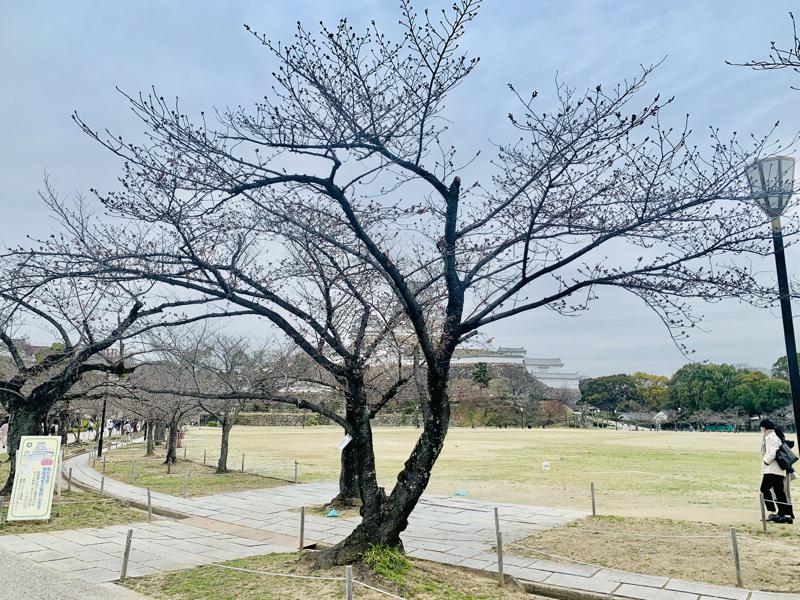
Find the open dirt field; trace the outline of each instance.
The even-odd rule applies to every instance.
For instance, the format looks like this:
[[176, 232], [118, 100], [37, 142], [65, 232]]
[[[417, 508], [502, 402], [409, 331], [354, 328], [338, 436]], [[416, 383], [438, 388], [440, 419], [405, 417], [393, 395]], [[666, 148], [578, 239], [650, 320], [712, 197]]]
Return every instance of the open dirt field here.
[[[760, 435], [756, 433], [695, 433], [604, 431], [566, 429], [469, 429], [453, 428], [427, 488], [432, 493], [450, 495], [459, 490], [466, 490], [470, 498], [591, 510], [590, 483], [596, 484], [597, 509], [599, 514], [667, 518], [728, 524], [751, 523], [759, 518], [758, 496]], [[337, 481], [340, 454], [336, 447], [343, 434], [338, 427], [235, 427], [231, 435], [230, 466], [238, 466], [244, 451], [247, 469], [274, 476], [291, 478], [294, 460], [299, 462], [300, 481]], [[407, 458], [420, 431], [412, 428], [379, 428], [374, 430], [379, 478], [389, 490], [403, 462]], [[187, 432], [188, 457], [201, 461], [205, 448], [209, 461], [218, 454], [219, 429], [198, 427]], [[549, 461], [551, 470], [543, 470], [542, 462]]]
[[[644, 519], [600, 516], [579, 520], [565, 527], [549, 530], [508, 545], [508, 552], [533, 558], [560, 558], [621, 570], [729, 586], [736, 585], [730, 530], [727, 526], [660, 519]], [[763, 534], [758, 525], [739, 527], [737, 534], [744, 586], [762, 590], [782, 592], [800, 592], [800, 534], [796, 527], [780, 525], [770, 526], [768, 536]]]

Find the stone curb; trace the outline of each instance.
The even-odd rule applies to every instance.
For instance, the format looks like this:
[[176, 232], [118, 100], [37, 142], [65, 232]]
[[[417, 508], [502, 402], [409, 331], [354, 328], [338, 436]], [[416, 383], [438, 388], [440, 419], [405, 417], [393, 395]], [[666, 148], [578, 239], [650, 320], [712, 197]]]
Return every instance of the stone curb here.
[[559, 600], [607, 600], [611, 598], [619, 598], [611, 594], [604, 594], [580, 590], [549, 585], [543, 583], [524, 581], [517, 581], [526, 592]]

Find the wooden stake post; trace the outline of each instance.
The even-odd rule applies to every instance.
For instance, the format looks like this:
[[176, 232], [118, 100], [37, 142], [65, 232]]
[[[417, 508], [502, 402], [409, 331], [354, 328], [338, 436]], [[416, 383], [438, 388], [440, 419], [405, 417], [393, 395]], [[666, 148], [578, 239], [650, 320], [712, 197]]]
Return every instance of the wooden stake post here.
[[127, 569], [129, 560], [133, 530], [129, 529], [127, 533], [125, 548], [123, 558], [122, 566], [120, 576], [120, 581], [125, 581], [127, 574]]
[[498, 574], [500, 586], [504, 587], [504, 575], [503, 554], [502, 533], [500, 529], [499, 518], [499, 511], [495, 506], [494, 510], [494, 514], [496, 534], [497, 543], [498, 565]]
[[304, 540], [305, 518], [305, 507], [301, 507], [300, 520], [299, 548], [298, 548], [301, 553], [304, 548]]
[[733, 555], [735, 569], [737, 582], [737, 587], [743, 587], [742, 575], [740, 561], [737, 536], [737, 531], [734, 527], [730, 529], [732, 543]]

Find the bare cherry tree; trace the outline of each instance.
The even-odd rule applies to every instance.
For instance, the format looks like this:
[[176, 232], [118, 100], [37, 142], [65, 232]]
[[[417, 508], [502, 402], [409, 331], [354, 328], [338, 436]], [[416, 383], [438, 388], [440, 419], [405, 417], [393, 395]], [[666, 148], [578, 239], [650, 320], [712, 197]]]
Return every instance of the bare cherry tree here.
[[[92, 127], [76, 114], [75, 121], [91, 137], [124, 160], [121, 190], [97, 195], [121, 225], [97, 244], [87, 241], [76, 253], [96, 269], [159, 282], [204, 297], [222, 298], [265, 316], [347, 389], [346, 429], [352, 436], [364, 519], [348, 538], [320, 556], [321, 563], [346, 563], [357, 559], [370, 544], [401, 546], [400, 536], [429, 479], [447, 434], [450, 413], [447, 383], [454, 349], [485, 326], [539, 309], [572, 316], [587, 310], [604, 289], [627, 290], [657, 314], [679, 345], [700, 319], [693, 302], [733, 298], [757, 304], [771, 302], [774, 295], [737, 256], [769, 252], [763, 216], [750, 208], [742, 182], [744, 167], [769, 147], [766, 138], [743, 142], [712, 130], [710, 142], [695, 145], [687, 124], [675, 129], [661, 123], [670, 98], [642, 95], [651, 68], [617, 86], [594, 85], [583, 94], [560, 83], [541, 109], [537, 92], [524, 93], [509, 85], [518, 109], [508, 116], [509, 143], [500, 144], [488, 163], [475, 151], [461, 160], [447, 140], [452, 113], [445, 112], [446, 97], [464, 82], [479, 63], [463, 51], [463, 38], [479, 7], [479, 0], [459, 0], [438, 16], [417, 13], [405, 0], [401, 1], [401, 35], [393, 40], [374, 24], [360, 34], [345, 20], [316, 34], [299, 25], [293, 42], [281, 45], [247, 28], [278, 64], [273, 91], [256, 107], [218, 110], [212, 120], [201, 114], [196, 123], [158, 93], [125, 97], [148, 131], [141, 144]], [[388, 496], [377, 485], [368, 400], [362, 382], [371, 344], [367, 332], [392, 326], [393, 318], [375, 319], [375, 307], [399, 306], [425, 365], [425, 394], [420, 394], [422, 426], [419, 438]], [[320, 259], [334, 275], [310, 288], [299, 273]], [[329, 321], [330, 307], [353, 312], [349, 330]], [[301, 301], [309, 292], [317, 295], [317, 304]]]
[[[71, 400], [69, 393], [82, 378], [90, 374], [121, 376], [133, 370], [135, 365], [126, 365], [120, 346], [123, 340], [131, 339], [153, 329], [195, 322], [200, 319], [230, 314], [225, 310], [188, 316], [184, 310], [212, 305], [207, 299], [173, 300], [154, 290], [153, 284], [141, 285], [120, 279], [97, 280], [85, 273], [75, 274], [64, 259], [64, 248], [71, 242], [61, 237], [32, 250], [15, 250], [3, 257], [0, 263], [0, 351], [7, 356], [0, 379], [0, 401], [11, 417], [8, 443], [11, 469], [2, 491], [11, 491], [15, 472], [15, 452], [22, 436], [45, 434], [48, 413], [57, 403]], [[43, 331], [55, 341], [44, 351], [30, 356], [27, 341], [20, 333], [33, 330]], [[81, 396], [77, 390], [72, 397]]]
[[256, 347], [246, 337], [226, 335], [204, 326], [181, 331], [175, 330], [162, 331], [150, 338], [149, 343], [162, 359], [170, 361], [186, 375], [184, 395], [190, 398], [194, 396], [198, 407], [217, 421], [221, 427], [220, 454], [217, 466], [217, 473], [228, 473], [227, 463], [230, 433], [241, 411], [254, 400], [235, 395], [239, 393], [261, 393], [268, 397], [275, 397], [286, 379], [285, 375], [291, 352], [276, 345]]

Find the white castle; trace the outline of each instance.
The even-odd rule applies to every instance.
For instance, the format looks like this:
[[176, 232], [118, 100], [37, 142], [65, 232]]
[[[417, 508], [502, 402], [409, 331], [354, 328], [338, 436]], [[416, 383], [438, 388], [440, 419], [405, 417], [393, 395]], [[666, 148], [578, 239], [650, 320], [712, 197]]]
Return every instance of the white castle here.
[[496, 350], [461, 348], [456, 350], [452, 360], [452, 364], [474, 364], [478, 363], [511, 364], [523, 364], [528, 372], [545, 385], [551, 388], [560, 389], [579, 390], [580, 375], [576, 372], [568, 372], [562, 371], [564, 364], [560, 358], [528, 358], [526, 348], [500, 347]]

